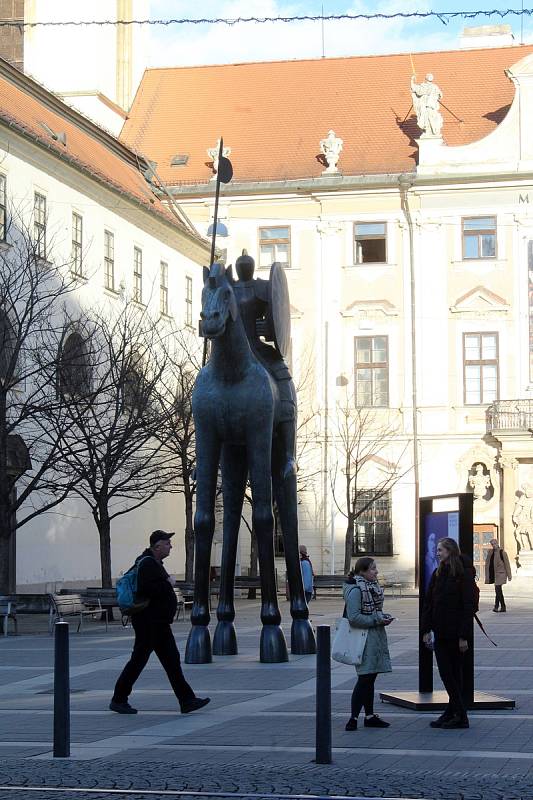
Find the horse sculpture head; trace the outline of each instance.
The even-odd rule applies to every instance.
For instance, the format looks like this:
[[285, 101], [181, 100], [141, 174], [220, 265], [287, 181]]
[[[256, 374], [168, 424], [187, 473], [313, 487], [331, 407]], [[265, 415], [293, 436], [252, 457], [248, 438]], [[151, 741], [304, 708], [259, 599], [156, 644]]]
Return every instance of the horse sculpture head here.
[[200, 335], [210, 339], [217, 338], [225, 333], [228, 320], [235, 321], [238, 315], [238, 307], [232, 286], [233, 280], [230, 266], [225, 270], [223, 264], [215, 263], [210, 268], [204, 267], [204, 287], [202, 291], [202, 305], [200, 327]]

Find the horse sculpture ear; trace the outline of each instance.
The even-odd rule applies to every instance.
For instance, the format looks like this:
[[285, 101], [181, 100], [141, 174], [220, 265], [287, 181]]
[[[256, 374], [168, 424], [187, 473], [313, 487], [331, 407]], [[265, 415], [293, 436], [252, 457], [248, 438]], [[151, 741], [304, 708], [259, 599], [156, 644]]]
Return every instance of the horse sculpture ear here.
[[225, 273], [226, 275], [227, 280], [232, 284], [234, 283], [234, 279], [232, 271], [232, 266], [230, 263], [226, 269]]
[[203, 278], [204, 284], [206, 283], [209, 277], [210, 271], [208, 267], [204, 266], [203, 269]]
[[236, 321], [238, 314], [238, 308], [236, 299], [234, 294], [232, 290], [229, 305], [229, 311], [232, 321]]

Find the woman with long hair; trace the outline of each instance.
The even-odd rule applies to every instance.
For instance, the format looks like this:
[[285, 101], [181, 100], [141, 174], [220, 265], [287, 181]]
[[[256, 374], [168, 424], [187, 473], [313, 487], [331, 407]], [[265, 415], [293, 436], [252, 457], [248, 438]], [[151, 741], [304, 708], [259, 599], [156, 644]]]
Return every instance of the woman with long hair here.
[[462, 555], [458, 545], [453, 538], [441, 538], [437, 546], [437, 555], [440, 565], [434, 570], [426, 595], [422, 614], [421, 631], [425, 645], [434, 649], [440, 676], [449, 698], [448, 705], [440, 717], [430, 723], [431, 727], [449, 729], [470, 727], [462, 694], [462, 656], [468, 649], [468, 638], [472, 632], [472, 623], [474, 611], [474, 571], [468, 559]]
[[374, 559], [370, 557], [362, 557], [357, 560], [353, 571], [349, 575], [343, 589], [345, 604], [345, 613], [351, 626], [368, 630], [362, 662], [356, 668], [358, 678], [352, 694], [351, 703], [351, 716], [344, 728], [348, 731], [357, 730], [357, 719], [364, 706], [364, 727], [383, 728], [389, 727], [389, 723], [381, 719], [374, 711], [374, 684], [378, 674], [392, 671], [385, 627], [394, 620], [391, 616], [383, 613], [383, 590], [377, 581], [378, 570]]

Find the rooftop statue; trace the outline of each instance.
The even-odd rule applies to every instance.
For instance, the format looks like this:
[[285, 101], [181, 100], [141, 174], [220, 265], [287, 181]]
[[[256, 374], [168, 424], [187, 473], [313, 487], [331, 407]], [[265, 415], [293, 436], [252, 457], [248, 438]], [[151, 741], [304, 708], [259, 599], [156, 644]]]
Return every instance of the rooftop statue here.
[[421, 83], [417, 85], [414, 74], [411, 79], [411, 91], [413, 106], [417, 119], [418, 125], [423, 132], [423, 136], [429, 136], [440, 137], [443, 123], [443, 119], [439, 109], [440, 101], [443, 95], [441, 90], [437, 85], [433, 83], [433, 74], [427, 73], [425, 80]]
[[334, 130], [330, 130], [327, 137], [320, 141], [320, 149], [327, 163], [327, 167], [323, 174], [339, 173], [337, 166], [343, 146], [343, 139], [336, 137]]

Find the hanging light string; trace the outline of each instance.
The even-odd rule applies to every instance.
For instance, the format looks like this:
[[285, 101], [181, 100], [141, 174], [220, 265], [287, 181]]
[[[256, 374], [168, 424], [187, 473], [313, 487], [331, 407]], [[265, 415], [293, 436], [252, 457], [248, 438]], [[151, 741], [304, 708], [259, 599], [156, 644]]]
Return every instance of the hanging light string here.
[[259, 24], [272, 23], [280, 23], [342, 21], [412, 19], [425, 19], [436, 18], [446, 25], [454, 19], [471, 19], [482, 16], [504, 18], [508, 16], [522, 17], [531, 17], [533, 13], [533, 8], [525, 8], [515, 9], [510, 8], [502, 10], [442, 11], [423, 11], [384, 13], [380, 12], [372, 13], [280, 16], [219, 18], [194, 18], [148, 19], [132, 20], [44, 21], [28, 22], [21, 20], [10, 20], [0, 21], [0, 27], [15, 27], [20, 28], [51, 27], [139, 25], [163, 26], [180, 25], [211, 25], [220, 24], [229, 26], [251, 23]]

